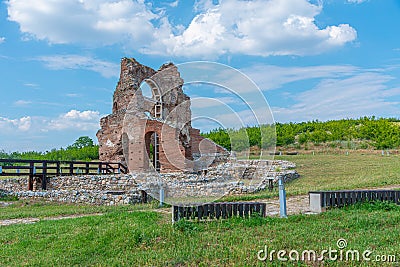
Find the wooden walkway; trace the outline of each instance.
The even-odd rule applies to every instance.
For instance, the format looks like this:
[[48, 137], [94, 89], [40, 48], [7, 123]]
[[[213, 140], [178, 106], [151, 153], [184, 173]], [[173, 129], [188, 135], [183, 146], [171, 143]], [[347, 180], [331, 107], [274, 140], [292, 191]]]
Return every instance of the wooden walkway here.
[[111, 174], [128, 173], [127, 167], [120, 163], [106, 162], [95, 162], [73, 161], [58, 161], [36, 160], [24, 160], [0, 159], [0, 177], [20, 177], [22, 176], [29, 177], [28, 182], [28, 190], [33, 190], [33, 183], [34, 179], [41, 183], [42, 190], [46, 190], [47, 186], [47, 178], [51, 177], [60, 176], [86, 175], [93, 174]]

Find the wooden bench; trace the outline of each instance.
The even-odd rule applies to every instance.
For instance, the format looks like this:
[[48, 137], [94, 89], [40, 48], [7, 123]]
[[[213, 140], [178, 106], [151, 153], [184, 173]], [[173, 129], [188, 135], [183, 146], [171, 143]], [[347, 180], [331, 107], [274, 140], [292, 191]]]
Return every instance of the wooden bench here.
[[343, 190], [341, 191], [315, 191], [309, 192], [310, 211], [319, 213], [324, 211], [328, 208], [333, 207], [341, 207], [357, 203], [371, 201], [386, 201], [393, 202], [400, 205], [400, 190]]
[[191, 220], [196, 220], [198, 221], [212, 219], [225, 219], [233, 217], [242, 217], [244, 218], [249, 217], [253, 214], [258, 214], [263, 217], [267, 216], [266, 215], [266, 203], [254, 202], [219, 202], [215, 203], [209, 203], [198, 205], [176, 205], [172, 206], [172, 221], [176, 222], [182, 219]]

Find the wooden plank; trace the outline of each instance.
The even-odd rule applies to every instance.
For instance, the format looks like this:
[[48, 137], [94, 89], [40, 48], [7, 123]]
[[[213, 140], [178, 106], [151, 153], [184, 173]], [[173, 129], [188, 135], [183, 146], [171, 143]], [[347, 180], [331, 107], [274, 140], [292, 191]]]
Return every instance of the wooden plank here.
[[178, 206], [178, 220], [185, 218], [184, 211], [184, 207], [182, 206]]
[[345, 206], [346, 201], [345, 197], [346, 199], [345, 192], [341, 192], [339, 193], [340, 195], [340, 205], [341, 207]]
[[227, 217], [227, 210], [226, 203], [222, 203], [221, 206], [221, 217], [224, 219], [228, 218]]
[[351, 192], [344, 192], [345, 204], [346, 206], [351, 204]]
[[208, 214], [210, 219], [216, 218], [215, 217], [215, 204], [213, 203], [211, 203], [207, 205], [208, 207]]
[[227, 218], [231, 218], [233, 216], [233, 212], [232, 205], [231, 203], [227, 203], [226, 206], [226, 208]]
[[325, 192], [320, 192], [319, 195], [320, 193], [320, 198], [321, 202], [320, 203], [321, 207], [326, 207], [327, 205], [327, 197], [329, 193]]
[[189, 207], [185, 207], [186, 209], [186, 219], [188, 220], [192, 219], [192, 207], [191, 206]]
[[262, 203], [261, 206], [261, 210], [260, 208], [261, 215], [262, 217], [266, 217], [267, 216], [266, 211], [266, 207], [267, 207], [266, 203]]
[[367, 197], [368, 201], [373, 201], [374, 200], [373, 196], [372, 191], [367, 191]]
[[336, 193], [334, 192], [330, 192], [330, 207], [335, 207], [337, 205], [336, 200]]
[[179, 221], [179, 213], [178, 206], [172, 206], [173, 220], [173, 222], [175, 222]]
[[238, 215], [238, 203], [233, 203], [232, 206], [232, 215], [233, 217], [237, 217]]
[[244, 217], [249, 217], [250, 213], [250, 205], [249, 203], [245, 203], [244, 206]]
[[250, 206], [250, 214], [256, 214], [255, 210], [256, 212], [256, 208], [258, 204], [257, 202], [255, 203], [251, 203]]
[[188, 207], [189, 211], [189, 220], [195, 220], [196, 215], [197, 215], [196, 211], [196, 207], [194, 206], [190, 206]]
[[359, 191], [358, 193], [358, 191], [354, 191], [353, 197], [352, 200], [353, 205], [354, 204], [358, 202]]
[[42, 178], [42, 182], [41, 187], [42, 185], [42, 190], [46, 190], [47, 188], [47, 162], [43, 162]]
[[198, 220], [202, 220], [203, 219], [203, 215], [204, 205], [201, 205], [197, 206], [197, 218]]
[[202, 208], [202, 218], [204, 219], [208, 219], [209, 215], [209, 209], [208, 205], [210, 204], [206, 203], [204, 204], [199, 206], [199, 207], [201, 206]]
[[368, 200], [368, 195], [367, 191], [363, 191], [362, 194], [362, 202], [367, 202]]
[[28, 180], [28, 190], [32, 191], [33, 190], [33, 186], [34, 170], [34, 164], [32, 161], [30, 164], [30, 172]]
[[24, 170], [29, 170], [30, 168], [30, 166], [2, 166], [2, 169], [3, 171], [8, 170], [15, 170], [19, 169]]
[[61, 171], [60, 162], [57, 162], [56, 165], [57, 171], [56, 172], [56, 176], [60, 176]]
[[359, 191], [359, 194], [357, 198], [358, 202], [364, 202], [365, 200], [364, 192], [363, 191]]
[[255, 208], [254, 212], [261, 215], [260, 213], [261, 209], [261, 203], [257, 203], [256, 205], [255, 203]]
[[74, 165], [75, 164], [71, 163], [69, 165], [69, 175], [73, 176], [74, 174]]
[[238, 212], [239, 210], [238, 215], [240, 217], [244, 217], [244, 203], [238, 203]]
[[215, 218], [218, 219], [221, 217], [221, 210], [220, 203], [216, 203], [214, 207], [215, 209]]
[[192, 215], [191, 213], [191, 219], [194, 220], [198, 217], [197, 206], [193, 206], [191, 207], [191, 211]]

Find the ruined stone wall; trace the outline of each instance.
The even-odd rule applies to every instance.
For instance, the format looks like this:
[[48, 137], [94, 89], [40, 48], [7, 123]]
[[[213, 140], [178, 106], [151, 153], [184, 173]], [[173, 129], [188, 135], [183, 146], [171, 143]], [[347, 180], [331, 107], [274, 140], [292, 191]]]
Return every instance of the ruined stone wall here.
[[[208, 157], [217, 153], [224, 156], [219, 159], [226, 158], [228, 154], [223, 148], [200, 136], [200, 131], [191, 127], [191, 119], [190, 98], [182, 91], [183, 82], [177, 67], [171, 63], [165, 64], [157, 71], [143, 65], [132, 59], [124, 58], [121, 62], [121, 75], [113, 98], [113, 113], [100, 120], [101, 128], [97, 134], [99, 145], [99, 156], [101, 161], [116, 161], [121, 162], [128, 166], [129, 170], [144, 171], [150, 169], [148, 154], [146, 147], [146, 135], [150, 132], [156, 132], [160, 138], [160, 154], [161, 172], [168, 172], [192, 170], [195, 166], [192, 161], [194, 152], [197, 159], [203, 151]], [[162, 98], [156, 97], [150, 99], [143, 96], [140, 88], [141, 82], [145, 82]], [[162, 117], [157, 117], [155, 107], [162, 105]]]
[[132, 58], [123, 58], [121, 61], [121, 65], [120, 78], [117, 85], [116, 89], [114, 93], [113, 102], [113, 114], [120, 112], [125, 112], [132, 98], [136, 91], [144, 80], [154, 75], [157, 72], [151, 68], [141, 64]]
[[144, 79], [151, 77], [155, 72], [154, 70], [137, 62], [135, 59], [129, 58], [123, 58], [121, 61], [121, 68], [120, 77], [113, 98], [113, 103], [112, 114], [109, 115], [101, 119], [100, 123], [101, 129], [97, 132], [97, 136], [99, 143], [99, 157], [101, 161], [114, 161], [126, 163], [123, 153], [122, 139], [123, 131], [123, 125], [125, 114], [130, 103]]
[[135, 181], [131, 175], [86, 175], [82, 176], [74, 176], [56, 177], [48, 178], [48, 190], [43, 191], [39, 189], [35, 191], [27, 191], [28, 178], [17, 178], [0, 180], [0, 189], [6, 194], [16, 196], [23, 199], [43, 199], [51, 201], [70, 203], [78, 203], [100, 205], [116, 205], [140, 203], [142, 200], [142, 195]]
[[[159, 154], [159, 159], [161, 167], [161, 172], [176, 172], [190, 167], [185, 157], [186, 149], [179, 141], [179, 133], [176, 129], [156, 120], [147, 120], [145, 121], [137, 121], [130, 131], [131, 138], [129, 141], [128, 148], [124, 151], [128, 151], [127, 156], [129, 160], [128, 166], [130, 170], [145, 171], [149, 169], [149, 157], [148, 152], [149, 148], [146, 144], [146, 134], [149, 134], [153, 132], [158, 134], [160, 139]], [[131, 121], [136, 121], [133, 117]]]
[[[57, 177], [48, 178], [48, 191], [39, 190], [35, 191], [27, 191], [27, 178], [20, 178], [0, 180], [0, 192], [22, 198], [38, 198], [61, 202], [94, 204], [99, 205], [114, 205], [138, 203], [142, 201], [142, 195], [141, 190], [146, 190], [147, 193], [157, 197], [159, 190], [160, 176], [164, 184], [166, 198], [182, 198], [200, 195], [210, 197], [215, 199], [228, 194], [242, 194], [253, 193], [268, 188], [270, 178], [276, 186], [280, 176], [287, 183], [294, 179], [299, 178], [299, 174], [293, 169], [297, 165], [287, 161], [249, 160], [239, 160], [234, 162], [228, 162], [210, 167], [206, 173], [166, 173], [158, 174], [146, 172], [140, 172], [127, 175], [120, 174], [116, 175], [92, 175]], [[246, 168], [256, 168], [255, 177], [248, 179], [243, 177], [243, 173]]]

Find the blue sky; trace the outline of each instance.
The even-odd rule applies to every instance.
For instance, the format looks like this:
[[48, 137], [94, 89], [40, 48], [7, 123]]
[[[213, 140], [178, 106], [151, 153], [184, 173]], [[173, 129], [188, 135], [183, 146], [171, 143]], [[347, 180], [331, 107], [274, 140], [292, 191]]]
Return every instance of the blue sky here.
[[[66, 146], [82, 135], [88, 135], [95, 139], [100, 117], [111, 113], [112, 95], [118, 80], [120, 58], [133, 57], [142, 63], [156, 69], [164, 63], [171, 61], [177, 64], [190, 61], [207, 60], [229, 65], [249, 76], [258, 86], [266, 98], [277, 122], [354, 118], [362, 116], [399, 117], [400, 105], [400, 18], [400, 0], [330, 0], [326, 1], [284, 0], [213, 1], [205, 0], [188, 1], [76, 0], [9, 0], [0, 2], [0, 148], [6, 151], [47, 150]], [[207, 96], [235, 104], [235, 100], [216, 90], [205, 90]], [[192, 96], [200, 96], [188, 88], [187, 93]]]

